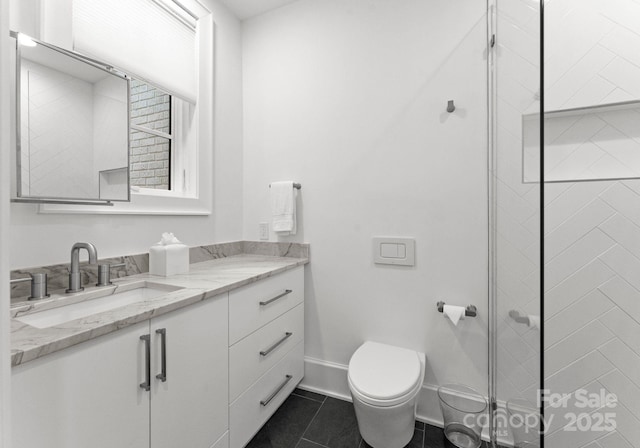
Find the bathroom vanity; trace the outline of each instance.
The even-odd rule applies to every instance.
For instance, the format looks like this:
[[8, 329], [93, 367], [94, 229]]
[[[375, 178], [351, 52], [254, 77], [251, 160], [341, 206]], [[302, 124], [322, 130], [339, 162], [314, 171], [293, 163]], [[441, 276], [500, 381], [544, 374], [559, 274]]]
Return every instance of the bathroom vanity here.
[[[141, 274], [114, 281], [115, 286], [88, 289], [84, 292], [16, 306], [12, 310], [12, 361], [13, 441], [18, 447], [84, 448], [131, 447], [173, 448], [180, 446], [199, 448], [242, 447], [248, 442], [302, 379], [304, 372], [304, 266], [309, 259], [245, 255], [238, 255], [191, 265], [189, 273], [168, 277], [157, 277]], [[110, 299], [129, 303], [102, 311]]]

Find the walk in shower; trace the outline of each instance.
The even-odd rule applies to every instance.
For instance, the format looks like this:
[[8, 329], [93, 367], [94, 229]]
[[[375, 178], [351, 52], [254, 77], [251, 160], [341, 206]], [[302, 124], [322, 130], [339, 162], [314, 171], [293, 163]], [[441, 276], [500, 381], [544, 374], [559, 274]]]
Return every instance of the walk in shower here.
[[490, 327], [490, 397], [495, 404], [491, 430], [493, 442], [524, 447], [579, 448], [640, 447], [640, 2], [636, 0], [499, 0], [488, 5], [489, 39], [495, 35], [495, 47], [489, 58], [491, 243]]

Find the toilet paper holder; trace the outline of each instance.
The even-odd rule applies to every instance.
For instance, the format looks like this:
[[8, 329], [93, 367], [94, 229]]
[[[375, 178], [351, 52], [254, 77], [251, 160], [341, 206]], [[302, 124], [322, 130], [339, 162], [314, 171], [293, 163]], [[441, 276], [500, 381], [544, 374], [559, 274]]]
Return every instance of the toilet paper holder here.
[[[475, 305], [468, 305], [465, 310], [465, 316], [468, 317], [476, 317], [477, 315], [477, 309]], [[438, 311], [442, 313], [444, 308], [445, 302], [441, 301], [437, 302], [437, 307]]]

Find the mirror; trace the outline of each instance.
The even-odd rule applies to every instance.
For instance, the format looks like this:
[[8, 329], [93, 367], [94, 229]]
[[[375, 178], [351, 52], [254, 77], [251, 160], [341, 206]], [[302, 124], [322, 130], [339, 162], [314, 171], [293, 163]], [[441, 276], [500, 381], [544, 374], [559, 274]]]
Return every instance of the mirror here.
[[18, 201], [58, 202], [93, 201], [110, 205], [111, 201], [128, 201], [130, 197], [129, 188], [129, 78], [110, 67], [69, 51], [30, 38], [22, 34], [11, 33], [16, 40], [16, 50], [17, 192]]

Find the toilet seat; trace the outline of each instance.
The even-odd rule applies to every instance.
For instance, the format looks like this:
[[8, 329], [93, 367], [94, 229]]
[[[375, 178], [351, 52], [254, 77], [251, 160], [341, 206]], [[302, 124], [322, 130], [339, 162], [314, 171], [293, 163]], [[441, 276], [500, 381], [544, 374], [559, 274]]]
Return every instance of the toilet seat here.
[[371, 405], [385, 407], [394, 406], [410, 400], [421, 388], [424, 369], [424, 354], [402, 348], [369, 341], [358, 348], [351, 358], [348, 369], [348, 380], [351, 391], [360, 400]]

